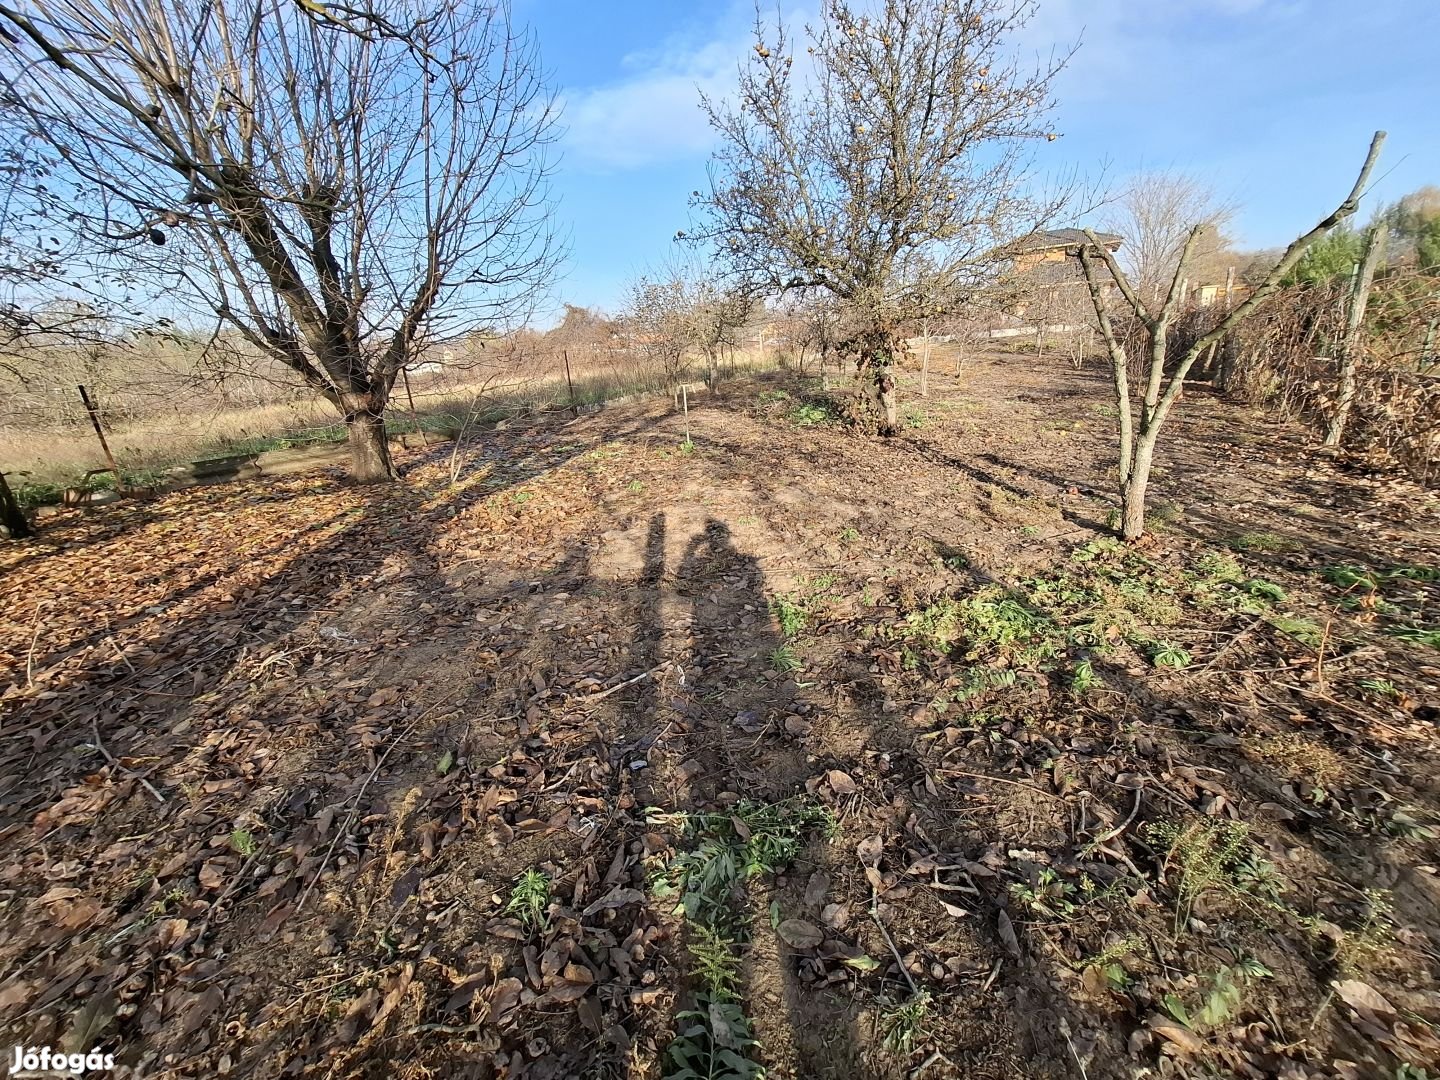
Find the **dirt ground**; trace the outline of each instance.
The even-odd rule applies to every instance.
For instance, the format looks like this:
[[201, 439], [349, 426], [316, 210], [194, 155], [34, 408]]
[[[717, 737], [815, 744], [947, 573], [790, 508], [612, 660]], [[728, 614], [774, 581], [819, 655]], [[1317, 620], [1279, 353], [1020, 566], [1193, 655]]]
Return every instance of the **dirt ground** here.
[[[1153, 542], [1133, 551], [1108, 540], [1112, 411], [1103, 374], [1044, 358], [992, 355], [952, 376], [942, 355], [923, 400], [905, 376], [905, 431], [890, 441], [850, 433], [812, 381], [791, 374], [737, 382], [692, 402], [688, 425], [666, 400], [516, 422], [467, 446], [406, 453], [399, 485], [363, 490], [323, 474], [196, 490], [58, 520], [35, 542], [0, 546], [0, 1032], [13, 1044], [114, 1051], [121, 1076], [652, 1077], [670, 1075], [697, 987], [693, 918], [658, 886], [696, 847], [700, 817], [747, 839], [755, 806], [811, 807], [793, 859], [740, 880], [722, 896], [743, 932], [738, 998], [758, 1045], [734, 1045], [772, 1077], [1422, 1077], [1439, 1066], [1440, 773], [1440, 500], [1374, 465], [1326, 456], [1275, 418], [1187, 389], [1159, 459]], [[529, 870], [547, 884], [536, 910], [510, 902]]]

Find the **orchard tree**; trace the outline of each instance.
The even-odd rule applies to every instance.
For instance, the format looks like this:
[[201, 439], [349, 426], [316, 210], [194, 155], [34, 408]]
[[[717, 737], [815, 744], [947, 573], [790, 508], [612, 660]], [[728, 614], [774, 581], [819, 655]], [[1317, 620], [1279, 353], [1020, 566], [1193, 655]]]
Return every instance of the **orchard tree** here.
[[[1154, 306], [1143, 299], [1110, 250], [1088, 229], [1089, 245], [1079, 245], [1078, 254], [1098, 324], [1110, 358], [1117, 409], [1119, 494], [1122, 502], [1121, 533], [1125, 541], [1137, 541], [1144, 535], [1147, 491], [1159, 434], [1184, 385], [1184, 380], [1196, 361], [1276, 292], [1308, 251], [1355, 213], [1385, 139], [1385, 132], [1377, 132], [1351, 191], [1338, 207], [1302, 236], [1293, 241], [1244, 301], [1235, 306], [1208, 332], [1199, 336], [1167, 370], [1171, 360], [1168, 349], [1170, 327], [1181, 306], [1181, 283], [1195, 250], [1208, 229], [1205, 221], [1193, 223], [1178, 258], [1162, 302]], [[1129, 382], [1128, 357], [1110, 315], [1111, 304], [1102, 289], [1097, 259], [1101, 261], [1139, 325], [1147, 372], [1137, 425]]]
[[702, 220], [696, 238], [709, 242], [732, 273], [768, 295], [795, 289], [823, 290], [841, 301], [856, 331], [851, 343], [864, 386], [879, 413], [881, 430], [891, 434], [898, 424], [894, 363], [901, 345], [900, 328], [932, 313], [938, 301], [994, 263], [1002, 244], [1041, 225], [1059, 206], [1034, 194], [1030, 145], [1052, 139], [1050, 85], [1064, 59], [1024, 69], [1014, 57], [1015, 36], [1035, 11], [1033, 0], [886, 0], [874, 5], [824, 0], [818, 25], [805, 29], [808, 46], [797, 62], [784, 26], [757, 23], [754, 55], [741, 73], [736, 104], [706, 99], [704, 109], [723, 142], [713, 161], [710, 191], [698, 199]]
[[508, 6], [501, 2], [380, 0], [343, 8], [343, 17], [307, 0], [0, 0], [0, 28], [8, 42], [0, 67], [0, 95], [26, 140], [49, 151], [48, 175], [27, 197], [57, 199], [92, 251], [163, 298], [165, 307], [235, 328], [254, 349], [281, 363], [336, 408], [348, 425], [352, 477], [361, 482], [394, 477], [384, 429], [385, 412], [398, 375], [428, 346], [525, 315], [557, 257], [548, 224], [546, 151], [554, 135], [554, 101], [543, 80], [533, 39], [511, 24]]

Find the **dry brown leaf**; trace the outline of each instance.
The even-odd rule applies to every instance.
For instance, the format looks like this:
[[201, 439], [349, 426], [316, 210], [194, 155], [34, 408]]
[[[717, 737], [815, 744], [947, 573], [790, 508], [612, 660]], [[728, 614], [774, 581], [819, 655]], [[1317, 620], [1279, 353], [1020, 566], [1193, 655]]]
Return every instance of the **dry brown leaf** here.
[[877, 866], [883, 851], [883, 841], [880, 835], [873, 835], [863, 840], [857, 845], [856, 852], [861, 863], [869, 868]]
[[790, 919], [781, 922], [777, 928], [777, 934], [787, 943], [797, 949], [804, 950], [814, 948], [824, 940], [824, 933], [813, 924], [800, 919]]
[[1332, 983], [1332, 988], [1338, 997], [1347, 1004], [1358, 1010], [1365, 1010], [1378, 1016], [1394, 1016], [1396, 1011], [1393, 1005], [1374, 988], [1360, 980], [1350, 979]]

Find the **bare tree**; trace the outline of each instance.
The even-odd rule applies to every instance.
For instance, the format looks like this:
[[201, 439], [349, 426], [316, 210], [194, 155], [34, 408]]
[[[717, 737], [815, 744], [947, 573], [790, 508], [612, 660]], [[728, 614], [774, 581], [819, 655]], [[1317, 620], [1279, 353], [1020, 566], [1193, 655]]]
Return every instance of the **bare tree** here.
[[546, 215], [546, 153], [556, 118], [531, 37], [512, 26], [506, 4], [441, 0], [421, 12], [406, 0], [376, 0], [336, 18], [321, 6], [281, 0], [30, 0], [23, 8], [0, 2], [0, 28], [11, 42], [0, 62], [0, 91], [25, 123], [26, 134], [58, 156], [77, 227], [133, 279], [147, 282], [172, 305], [235, 327], [255, 349], [279, 361], [337, 409], [348, 425], [353, 477], [364, 482], [394, 476], [384, 429], [384, 415], [396, 377], [424, 346], [525, 314], [557, 257]]
[[1214, 273], [1219, 254], [1228, 247], [1223, 231], [1235, 213], [1234, 204], [1220, 197], [1211, 186], [1192, 176], [1176, 171], [1161, 171], [1142, 174], [1129, 183], [1103, 217], [1103, 229], [1124, 238], [1120, 259], [1137, 294], [1149, 301], [1158, 303], [1172, 278], [1194, 226], [1205, 227], [1193, 244], [1188, 267], [1204, 276]]
[[[1159, 433], [1195, 362], [1280, 288], [1280, 282], [1312, 243], [1354, 214], [1386, 135], [1377, 131], [1353, 188], [1342, 203], [1308, 232], [1293, 241], [1246, 300], [1231, 309], [1211, 330], [1195, 339], [1166, 375], [1168, 331], [1180, 305], [1181, 284], [1194, 249], [1208, 226], [1194, 223], [1183, 245], [1162, 304], [1153, 310], [1140, 296], [1110, 250], [1087, 229], [1091, 244], [1079, 247], [1079, 257], [1101, 333], [1111, 359], [1118, 418], [1119, 450], [1119, 492], [1122, 502], [1121, 534], [1126, 541], [1137, 541], [1144, 533], [1147, 488]], [[1137, 429], [1130, 392], [1127, 355], [1114, 324], [1095, 269], [1095, 258], [1101, 259], [1142, 329], [1141, 336], [1149, 365]]]
[[666, 386], [673, 389], [682, 381], [688, 369], [690, 349], [695, 342], [694, 317], [695, 298], [692, 285], [678, 269], [670, 267], [666, 271], [642, 277], [631, 284], [621, 319], [628, 333], [630, 347], [661, 373]]
[[1013, 36], [1035, 11], [1033, 0], [883, 0], [871, 16], [846, 0], [825, 0], [818, 26], [806, 29], [809, 74], [798, 77], [786, 30], [757, 21], [754, 61], [741, 72], [737, 106], [706, 100], [705, 110], [724, 141], [715, 158], [710, 192], [699, 200], [705, 216], [697, 237], [710, 241], [732, 272], [770, 294], [801, 288], [824, 290], [841, 300], [856, 323], [853, 344], [864, 386], [878, 410], [882, 432], [894, 432], [898, 423], [894, 365], [901, 325], [929, 315], [936, 296], [951, 293], [957, 282], [981, 276], [1003, 242], [1030, 231], [1054, 212], [1057, 203], [1031, 194], [1031, 141], [1056, 138], [1048, 124], [1050, 82], [1065, 61], [1059, 58], [1027, 72], [1013, 58]]

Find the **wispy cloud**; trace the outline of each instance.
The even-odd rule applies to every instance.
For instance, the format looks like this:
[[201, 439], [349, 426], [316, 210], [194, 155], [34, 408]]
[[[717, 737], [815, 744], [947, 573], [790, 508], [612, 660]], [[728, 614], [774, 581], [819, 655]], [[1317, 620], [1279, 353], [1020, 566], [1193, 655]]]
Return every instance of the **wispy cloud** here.
[[609, 84], [583, 89], [568, 95], [565, 103], [566, 143], [572, 160], [583, 166], [609, 170], [635, 169], [703, 155], [711, 149], [715, 137], [700, 106], [701, 95], [721, 99], [734, 88], [738, 64], [744, 59], [750, 36], [744, 27], [727, 27], [711, 41], [695, 44], [673, 42], [661, 50], [636, 53], [626, 57], [621, 66], [632, 74]]
[[[754, 11], [751, 0], [735, 1], [701, 34], [671, 38], [658, 48], [634, 52], [621, 61], [624, 76], [611, 82], [573, 91], [565, 97], [566, 145], [572, 162], [592, 170], [614, 171], [638, 169], [704, 156], [715, 146], [716, 136], [700, 106], [702, 95], [715, 101], [733, 96], [740, 65], [752, 58]], [[803, 24], [815, 14], [812, 0], [785, 6], [784, 19], [793, 40], [801, 38]]]

